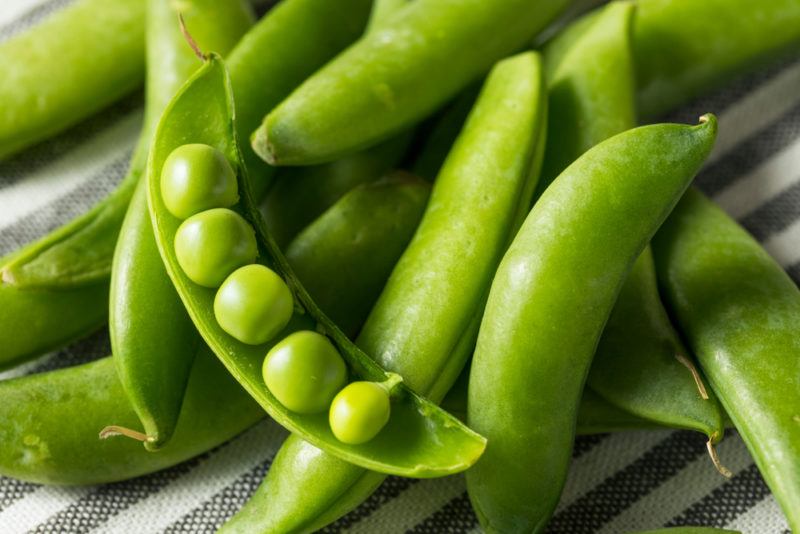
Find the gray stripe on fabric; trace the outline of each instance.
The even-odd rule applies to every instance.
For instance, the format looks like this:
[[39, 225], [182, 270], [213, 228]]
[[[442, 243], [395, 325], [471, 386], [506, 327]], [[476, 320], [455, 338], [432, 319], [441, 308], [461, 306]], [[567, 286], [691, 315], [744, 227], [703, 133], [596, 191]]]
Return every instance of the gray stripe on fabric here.
[[69, 129], [5, 160], [0, 161], [0, 191], [21, 181], [74, 150], [79, 146], [90, 142], [101, 133], [112, 128], [118, 123], [136, 114], [140, 114], [142, 107], [142, 95], [138, 93], [126, 97]]
[[415, 484], [419, 483], [419, 479], [412, 479], [389, 476], [381, 485], [363, 504], [351, 512], [330, 525], [319, 531], [329, 534], [346, 532], [347, 529], [371, 515], [388, 502], [398, 497], [410, 487]]
[[128, 169], [132, 151], [128, 150], [108, 164], [82, 184], [65, 195], [4, 227], [0, 233], [0, 256], [10, 253], [52, 231], [84, 213], [90, 208], [113, 192]]
[[48, 0], [36, 5], [9, 22], [0, 26], [0, 44], [14, 35], [20, 33], [37, 24], [53, 13], [66, 7], [76, 0]]
[[611, 435], [609, 434], [595, 434], [591, 435], [577, 436], [574, 445], [572, 453], [572, 458], [577, 459], [591, 450]]
[[747, 139], [743, 141], [717, 161], [702, 171], [695, 180], [696, 185], [708, 195], [712, 196], [721, 191], [741, 176], [752, 170], [789, 145], [800, 136], [800, 104], [798, 104], [776, 122], [770, 124]]
[[772, 235], [781, 231], [800, 218], [800, 166], [798, 166], [798, 174], [796, 182], [777, 196], [761, 205], [757, 209], [741, 219], [740, 223], [759, 241], [764, 241]]
[[452, 499], [442, 508], [419, 523], [407, 532], [411, 534], [436, 534], [446, 532], [452, 534], [458, 534], [470, 532], [478, 525], [478, 521], [471, 506], [467, 492], [463, 493]]
[[634, 503], [674, 476], [690, 463], [706, 453], [705, 437], [696, 432], [686, 431], [678, 431], [673, 433], [626, 467], [607, 478], [604, 482], [593, 488], [553, 518], [546, 532], [557, 533], [592, 534]]
[[800, 261], [786, 269], [791, 278], [800, 286]]
[[37, 489], [39, 485], [6, 477], [0, 477], [0, 512], [13, 503], [25, 497]]
[[111, 354], [111, 345], [107, 327], [102, 327], [101, 329], [78, 341], [70, 344], [52, 353], [33, 366], [28, 374], [35, 374], [54, 371], [87, 363], [107, 356]]
[[209, 499], [198, 506], [165, 529], [165, 533], [200, 532], [215, 532], [243, 506], [252, 496], [265, 477], [272, 462], [272, 458], [260, 463]]
[[155, 494], [175, 480], [185, 475], [215, 452], [217, 448], [211, 451], [168, 469], [122, 482], [107, 484], [95, 488], [91, 492], [41, 523], [32, 532], [41, 534], [57, 532], [85, 532], [99, 527], [112, 517], [145, 498]]
[[721, 528], [749, 510], [768, 496], [770, 492], [756, 466], [753, 464], [741, 471], [725, 483], [669, 521], [666, 526], [685, 526], [701, 524], [707, 526]]
[[719, 114], [755, 90], [760, 86], [765, 84], [774, 78], [787, 68], [800, 63], [796, 56], [774, 61], [753, 72], [737, 78], [722, 87], [707, 94], [699, 96], [676, 110], [670, 112], [656, 122], [673, 122], [694, 124], [702, 114], [710, 112]]

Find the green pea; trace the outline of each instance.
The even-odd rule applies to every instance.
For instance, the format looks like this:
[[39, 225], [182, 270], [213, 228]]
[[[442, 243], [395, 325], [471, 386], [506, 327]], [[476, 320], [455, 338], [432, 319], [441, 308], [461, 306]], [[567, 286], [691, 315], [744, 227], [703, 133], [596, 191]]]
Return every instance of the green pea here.
[[265, 358], [262, 371], [264, 380], [269, 390], [283, 406], [296, 413], [308, 414], [321, 412], [327, 409], [335, 395], [345, 384], [347, 377], [347, 371], [344, 361], [334, 346], [324, 335], [311, 331], [299, 331], [290, 335], [273, 347]]
[[340, 441], [350, 444], [361, 444], [369, 441], [375, 437], [388, 422], [390, 414], [390, 403], [389, 394], [385, 387], [375, 382], [360, 381], [351, 383], [337, 394], [331, 405], [329, 415], [329, 423], [334, 434]]
[[288, 324], [293, 312], [293, 297], [287, 285], [282, 278], [269, 268], [258, 264], [253, 264], [238, 268], [224, 282], [217, 293], [214, 303], [214, 312], [219, 325], [229, 334], [244, 343], [255, 345], [266, 343], [276, 335]]
[[240, 215], [226, 208], [216, 208], [196, 214], [184, 221], [176, 232], [174, 241], [176, 257], [181, 268], [193, 282], [206, 287], [218, 287], [232, 271], [237, 268], [254, 262], [257, 254], [257, 247], [254, 230]]
[[174, 149], [167, 158], [162, 168], [161, 181], [162, 196], [167, 209], [175, 216], [181, 219], [185, 219], [197, 213], [211, 208], [230, 207], [238, 202], [238, 189], [234, 170], [222, 152], [216, 148], [205, 144], [185, 144]]

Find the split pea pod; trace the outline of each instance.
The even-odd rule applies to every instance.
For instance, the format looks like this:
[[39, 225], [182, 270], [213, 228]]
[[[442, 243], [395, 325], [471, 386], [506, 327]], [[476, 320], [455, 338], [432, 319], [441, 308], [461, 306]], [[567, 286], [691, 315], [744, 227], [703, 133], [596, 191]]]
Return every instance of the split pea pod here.
[[766, 481], [782, 508], [792, 529], [800, 529], [800, 373], [800, 290], [784, 271], [748, 233], [698, 191], [689, 190], [654, 239], [653, 244], [659, 281], [672, 311], [713, 388], [748, 447]]
[[488, 444], [485, 455], [467, 474], [467, 489], [482, 526], [489, 532], [541, 532], [555, 508], [566, 476], [575, 431], [577, 411], [584, 382], [602, 330], [624, 281], [635, 260], [688, 185], [713, 146], [717, 119], [707, 114], [698, 126], [663, 124], [629, 130], [594, 146], [560, 174], [535, 204], [496, 272], [482, 321], [469, 381], [468, 422], [487, 434]]
[[795, 0], [707, 0], [700, 2], [692, 0], [638, 0], [633, 37], [638, 85], [638, 108], [645, 121], [657, 117], [708, 90], [780, 56], [796, 52], [800, 41], [800, 4]]
[[[490, 69], [494, 62], [522, 47], [566, 7], [567, 0], [532, 1], [528, 0], [423, 0], [413, 2], [396, 13], [389, 24], [379, 25], [306, 81], [264, 119], [263, 123], [253, 135], [253, 148], [264, 159], [274, 165], [305, 165], [329, 161], [379, 142], [419, 121]], [[487, 33], [486, 28], [503, 28]]]
[[[706, 433], [711, 444], [719, 440], [723, 433], [722, 416], [712, 392], [708, 393], [670, 321], [658, 295], [655, 271], [650, 251], [647, 247], [634, 265], [621, 291], [598, 346], [586, 384], [607, 401], [626, 411], [665, 426], [689, 428]], [[635, 109], [633, 62], [631, 47], [631, 24], [635, 12], [633, 3], [614, 2], [575, 21], [545, 48], [545, 63], [548, 69], [549, 135], [539, 190], [543, 190], [568, 164], [597, 143], [635, 126]], [[615, 77], [604, 76], [602, 72], [615, 72]]]
[[[173, 99], [159, 122], [151, 149], [147, 172], [149, 208], [160, 252], [169, 274], [195, 325], [203, 338], [235, 377], [277, 422], [327, 451], [360, 465], [390, 473], [424, 478], [462, 471], [474, 463], [485, 448], [484, 439], [429, 401], [413, 392], [396, 374], [389, 374], [353, 344], [318, 306], [306, 291], [267, 229], [254, 203], [249, 181], [239, 150], [235, 133], [233, 96], [227, 72], [221, 59], [212, 53], [201, 68]], [[312, 339], [323, 345], [327, 360], [338, 366], [328, 375], [336, 379], [330, 389], [346, 381], [348, 375], [359, 381], [382, 383], [388, 391], [384, 399], [390, 406], [379, 430], [366, 441], [341, 439], [318, 405], [289, 404], [298, 388], [276, 389], [289, 383], [282, 379], [269, 383], [269, 377], [280, 372], [280, 368], [261, 373], [261, 363], [268, 367], [270, 356], [264, 359], [265, 352], [285, 354], [298, 339]], [[216, 235], [242, 237], [228, 249], [215, 239], [201, 249], [183, 239], [183, 229], [195, 224], [192, 219], [182, 220], [166, 207], [160, 172], [168, 156], [179, 147], [195, 143], [208, 145], [221, 154], [231, 167], [240, 195], [239, 202], [226, 205], [239, 211], [222, 208], [212, 209], [198, 214], [214, 224], [231, 224], [229, 232]], [[224, 279], [239, 267], [253, 264], [257, 258], [260, 263], [256, 268], [281, 284], [290, 301], [283, 321], [263, 338], [248, 340], [234, 334], [219, 321], [217, 289]], [[303, 372], [295, 375], [301, 381], [310, 374]], [[187, 256], [184, 243], [195, 256]], [[282, 354], [275, 361], [285, 361]]]
[[[112, 350], [121, 382], [144, 428], [144, 446], [152, 450], [163, 446], [170, 438], [176, 427], [199, 338], [165, 271], [155, 241], [147, 207], [146, 187], [143, 181], [138, 184], [119, 234], [112, 270], [109, 321]], [[148, 0], [147, 16], [148, 86], [156, 86], [148, 90], [148, 105], [160, 110], [167, 104], [163, 96], [170, 97], [200, 64], [178, 27], [178, 5], [160, 0]], [[239, 0], [221, 3], [211, 0], [191, 0], [180, 3], [180, 13], [195, 42], [226, 54], [253, 23], [249, 5]], [[113, 417], [105, 423], [121, 426]]]
[[[114, 248], [129, 203], [146, 163], [151, 131], [163, 107], [174, 92], [174, 88], [161, 88], [149, 83], [147, 120], [127, 176], [113, 194], [85, 214], [0, 262], [0, 340], [0, 367], [12, 365], [41, 354], [80, 337], [101, 326], [106, 320], [108, 312], [108, 286]], [[360, 35], [366, 22], [370, 4], [368, 0], [344, 0], [334, 3], [324, 0], [287, 0], [274, 8], [244, 37], [231, 54], [230, 60], [237, 100], [238, 123], [248, 131], [256, 126], [265, 112], [310, 74]], [[243, 155], [256, 179], [266, 173], [266, 166], [247, 148]], [[151, 67], [166, 67], [171, 63], [160, 60]]]
[[[356, 342], [383, 366], [402, 375], [411, 387], [439, 402], [455, 380], [472, 351], [478, 321], [496, 265], [527, 210], [538, 173], [544, 143], [545, 95], [539, 57], [534, 53], [526, 53], [501, 61], [492, 71], [436, 181], [423, 220], [391, 276]], [[252, 532], [313, 531], [328, 524], [365, 500], [386, 477], [345, 462], [291, 435], [278, 453], [266, 478], [251, 501], [225, 526], [229, 531]]]
[[140, 86], [144, 77], [144, 0], [139, 0], [77, 0], [30, 30], [12, 37], [0, 45], [0, 64], [4, 66], [0, 81], [0, 159], [57, 133], [105, 107]]
[[[195, 359], [174, 437], [160, 451], [148, 452], [131, 440], [100, 441], [96, 431], [110, 420], [135, 427], [137, 419], [115, 370], [111, 357], [76, 367], [0, 382], [0, 443], [0, 473], [33, 482], [55, 484], [95, 484], [128, 479], [172, 466], [223, 443], [247, 428], [265, 415], [207, 348], [200, 348]], [[325, 286], [325, 291], [314, 296], [337, 322], [360, 325], [365, 320], [367, 307], [378, 297], [375, 281], [387, 279], [394, 262], [416, 226], [425, 203], [427, 186], [415, 181], [401, 180], [384, 184], [379, 191], [370, 186], [358, 188], [344, 197], [296, 238], [289, 248], [293, 265], [304, 274], [305, 282], [312, 287]], [[348, 272], [322, 269], [327, 265], [338, 265], [345, 257], [358, 257], [363, 261], [348, 264]], [[339, 302], [351, 300], [355, 294], [363, 305], [343, 308]], [[386, 250], [396, 250], [395, 258], [386, 258]], [[363, 238], [355, 241], [348, 238], [356, 233]], [[328, 247], [316, 247], [325, 242]]]

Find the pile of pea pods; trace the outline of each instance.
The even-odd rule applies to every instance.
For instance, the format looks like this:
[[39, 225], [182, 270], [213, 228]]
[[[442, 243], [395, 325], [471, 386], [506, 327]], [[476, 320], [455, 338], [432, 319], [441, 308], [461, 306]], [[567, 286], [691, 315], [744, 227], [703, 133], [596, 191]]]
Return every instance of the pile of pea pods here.
[[[113, 355], [89, 363], [0, 382], [0, 474], [38, 483], [68, 485], [109, 483], [161, 470], [208, 451], [269, 416], [290, 432], [258, 490], [222, 532], [315, 532], [365, 501], [389, 474], [424, 479], [465, 473], [470, 502], [485, 532], [542, 532], [558, 503], [576, 435], [664, 427], [696, 430], [707, 438], [710, 468], [730, 477], [715, 449], [729, 427], [739, 432], [793, 529], [800, 532], [800, 289], [745, 230], [689, 184], [713, 149], [718, 123], [711, 113], [688, 125], [654, 122], [673, 108], [775, 59], [800, 54], [799, 0], [624, 0], [605, 3], [540, 0], [281, 0], [257, 21], [246, 0], [77, 0], [38, 25], [0, 44], [0, 157], [7, 157], [81, 121], [145, 84], [146, 119], [126, 177], [108, 198], [62, 227], [0, 260], [0, 368], [11, 368], [108, 326]], [[694, 526], [669, 532], [718, 532]]]

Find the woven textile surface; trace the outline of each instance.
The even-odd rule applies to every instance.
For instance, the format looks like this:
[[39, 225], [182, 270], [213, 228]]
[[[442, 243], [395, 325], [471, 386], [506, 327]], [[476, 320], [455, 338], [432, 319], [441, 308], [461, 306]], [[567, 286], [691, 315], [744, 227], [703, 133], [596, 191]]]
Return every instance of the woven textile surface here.
[[[707, 457], [704, 436], [691, 432], [662, 430], [579, 437], [568, 482], [549, 531], [561, 533], [616, 533], [663, 526], [701, 525], [731, 528], [759, 534], [788, 533], [787, 524], [742, 441], [732, 432], [718, 447], [719, 456], [734, 475], [729, 480], [718, 475]], [[260, 483], [286, 433], [275, 424], [265, 420], [232, 441], [174, 468], [125, 482], [93, 487], [47, 487], [0, 477], [0, 532], [213, 532], [242, 506]], [[673, 113], [668, 120], [693, 122], [706, 111], [718, 114], [720, 133], [715, 150], [695, 183], [745, 226], [787, 270], [800, 283], [800, 62], [795, 59], [769, 66]], [[126, 171], [142, 118], [142, 96], [135, 94], [55, 138], [0, 163], [0, 255], [5, 255], [78, 215], [112, 191]], [[327, 528], [324, 532], [413, 533], [476, 532], [480, 530], [469, 505], [462, 475], [423, 481], [391, 477], [361, 507]], [[1, 379], [73, 365], [109, 354], [108, 334], [103, 330], [78, 343], [1, 375]], [[70, 0], [5, 0], [0, 3], [0, 42], [68, 4]]]

